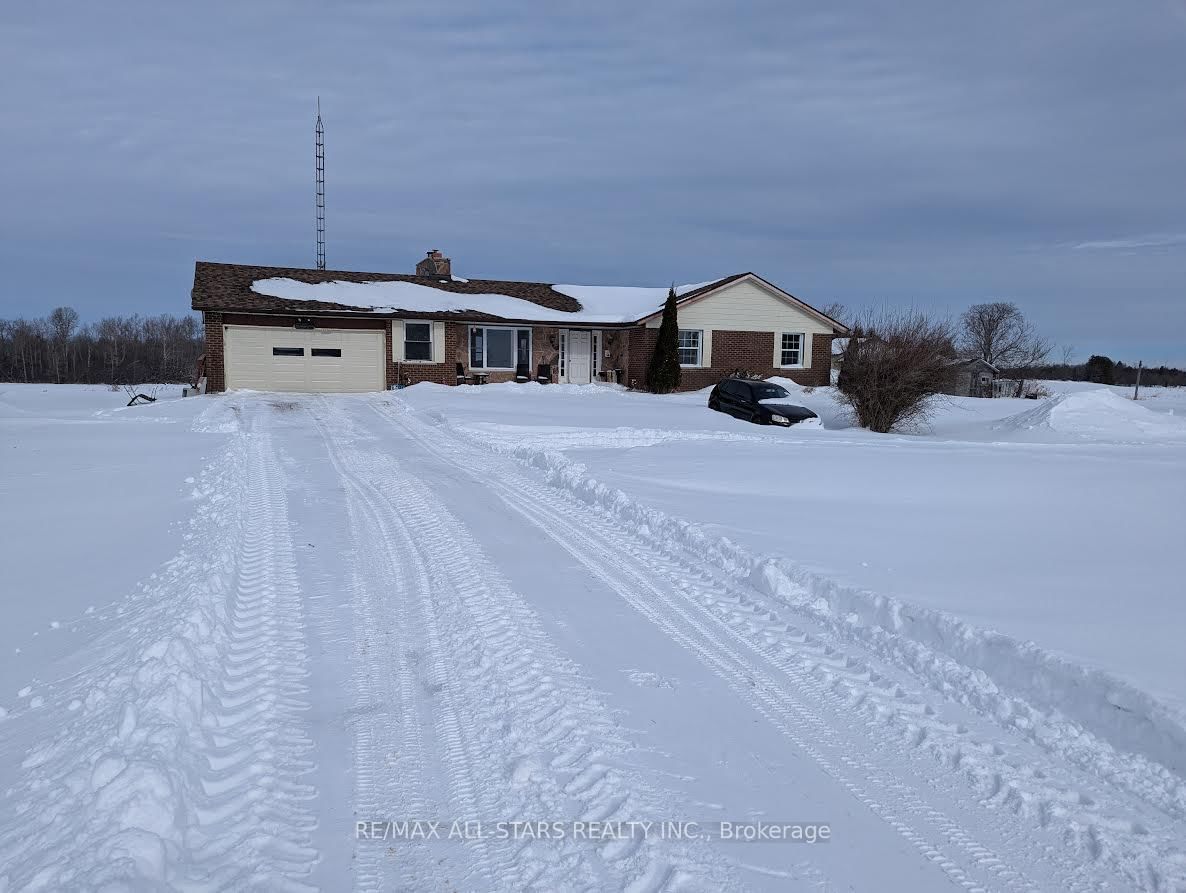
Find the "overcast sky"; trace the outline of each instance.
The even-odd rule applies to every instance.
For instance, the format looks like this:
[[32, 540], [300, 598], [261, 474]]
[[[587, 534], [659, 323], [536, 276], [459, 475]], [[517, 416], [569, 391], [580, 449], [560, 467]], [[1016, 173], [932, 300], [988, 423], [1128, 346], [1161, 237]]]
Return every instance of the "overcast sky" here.
[[330, 268], [409, 272], [428, 248], [445, 250], [461, 277], [663, 286], [751, 269], [813, 304], [916, 306], [954, 314], [978, 300], [1013, 299], [1057, 343], [1126, 360], [1186, 365], [1186, 0], [955, 3], [627, 2], [268, 2], [64, 2], [0, 3], [0, 317], [35, 316], [67, 303], [89, 320], [110, 313], [185, 312], [195, 259], [313, 267], [313, 99], [320, 93], [327, 134], [327, 255]]

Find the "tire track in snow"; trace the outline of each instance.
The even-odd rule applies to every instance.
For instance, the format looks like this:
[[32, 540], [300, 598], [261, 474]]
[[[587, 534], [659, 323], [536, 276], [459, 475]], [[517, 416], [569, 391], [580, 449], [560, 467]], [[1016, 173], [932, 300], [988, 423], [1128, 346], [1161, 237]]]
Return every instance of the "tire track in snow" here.
[[[403, 570], [380, 537], [375, 536], [373, 508], [358, 499], [346, 499], [346, 510], [350, 522], [351, 554], [350, 604], [354, 622], [352, 669], [353, 704], [346, 723], [353, 736], [354, 794], [354, 820], [364, 822], [401, 818], [426, 820], [433, 818], [422, 755], [436, 743], [427, 738], [416, 693], [415, 670], [411, 663], [416, 631], [408, 622], [406, 585]], [[389, 847], [367, 841], [356, 845], [353, 858], [354, 890], [375, 891], [393, 887], [386, 876], [394, 870], [401, 880], [430, 878], [433, 870], [432, 857], [422, 842], [400, 841]], [[332, 465], [339, 475], [345, 477], [344, 460], [332, 444], [330, 433], [314, 413]], [[351, 425], [338, 414], [334, 416], [340, 431], [351, 432]], [[328, 412], [325, 401], [316, 410]], [[398, 808], [399, 816], [389, 814]]]
[[[440, 697], [429, 709], [431, 735], [419, 721], [424, 697], [416, 688], [440, 691], [444, 684], [436, 666], [444, 654], [424, 600], [432, 598], [424, 571], [411, 554], [404, 522], [366, 474], [369, 456], [352, 446], [359, 433], [331, 400], [320, 400], [311, 408], [333, 467], [345, 487], [355, 549], [355, 562], [364, 612], [355, 628], [357, 655], [363, 657], [354, 678], [366, 677], [367, 702], [361, 705], [370, 716], [358, 725], [355, 757], [358, 821], [440, 820], [440, 815], [417, 812], [430, 806], [441, 809], [447, 804], [435, 802], [422, 760], [423, 753], [442, 751], [457, 814], [468, 817], [486, 814], [476, 804], [475, 786], [466, 775], [468, 761], [461, 752], [462, 740], [455, 705]], [[424, 840], [375, 841], [360, 840], [355, 848], [357, 890], [412, 889], [457, 868], [433, 866], [433, 847]], [[484, 841], [467, 841], [477, 852], [477, 881], [490, 887], [489, 851]], [[407, 754], [413, 762], [406, 774], [387, 760], [391, 753]], [[432, 663], [427, 678], [417, 657], [427, 652]], [[387, 700], [372, 700], [375, 687], [387, 694]], [[372, 635], [375, 629], [386, 630], [381, 642]]]
[[86, 671], [73, 674], [60, 700], [74, 697], [62, 731], [25, 757], [21, 786], [8, 794], [13, 809], [0, 834], [1, 887], [40, 889], [146, 888], [303, 890], [317, 855], [311, 844], [313, 788], [300, 779], [312, 769], [301, 716], [306, 707], [302, 607], [287, 519], [284, 480], [267, 435], [238, 433], [227, 452], [201, 474], [207, 499], [200, 505], [182, 551], [122, 607], [119, 627], [104, 639], [111, 647]]
[[[1034, 885], [1008, 866], [1001, 856], [919, 795], [918, 789], [941, 788], [950, 805], [968, 797], [952, 779], [913, 764], [918, 787], [901, 784], [894, 772], [912, 766], [912, 747], [878, 733], [876, 725], [866, 729], [844, 722], [856, 705], [837, 694], [833, 685], [822, 682], [817, 663], [795, 658], [798, 649], [809, 640], [771, 614], [765, 624], [749, 624], [743, 614], [752, 596], [702, 559], [682, 550], [657, 548], [626, 535], [596, 509], [555, 488], [537, 483], [503, 458], [495, 469], [490, 450], [459, 438], [444, 425], [428, 427], [408, 413], [395, 413], [381, 405], [375, 408], [402, 429], [411, 431], [424, 447], [496, 491], [519, 515], [556, 541], [674, 639], [693, 651], [860, 799], [962, 885], [1033, 889]], [[991, 828], [996, 847], [1023, 865], [1054, 865], [1059, 889], [1092, 889], [1098, 884], [1089, 862], [1098, 857], [1092, 838], [1077, 840], [1083, 829], [1068, 828], [1068, 849], [1045, 846], [1029, 839], [1013, 817], [988, 800], [979, 805], [991, 808], [976, 817], [976, 827]], [[868, 700], [893, 708], [894, 720], [917, 707], [898, 686], [888, 683], [883, 691], [875, 684], [862, 686]], [[1160, 876], [1141, 852], [1139, 843], [1131, 862], [1120, 860], [1114, 867], [1142, 886], [1157, 890]], [[931, 727], [933, 736], [958, 732], [930, 719], [922, 709], [916, 716]], [[866, 753], [889, 761], [887, 772], [865, 758]], [[1085, 861], [1069, 858], [1072, 846], [1088, 852]], [[841, 654], [826, 644], [813, 646], [835, 656]], [[799, 728], [812, 729], [809, 741], [794, 731]], [[859, 739], [868, 742], [864, 750], [852, 747]], [[812, 743], [822, 742], [831, 759]]]
[[[317, 407], [334, 465], [354, 502], [373, 551], [387, 555], [387, 576], [400, 576], [417, 616], [404, 618], [423, 637], [427, 689], [453, 797], [453, 816], [485, 819], [624, 821], [663, 814], [653, 808], [662, 798], [614, 758], [629, 748], [599, 700], [578, 680], [574, 667], [556, 652], [531, 611], [489, 562], [467, 530], [419, 480], [405, 472], [390, 454], [357, 448], [346, 417], [328, 401]], [[638, 839], [605, 842], [568, 840], [470, 842], [476, 863], [465, 887], [481, 882], [494, 889], [607, 889], [657, 890], [681, 885], [681, 889], [727, 889], [735, 885], [723, 864], [689, 848]]]
[[[1062, 845], [1046, 846], [1044, 860], [1061, 862], [1068, 878], [1077, 876], [1085, 887], [1099, 883], [1099, 868], [1114, 871], [1135, 888], [1151, 890], [1186, 888], [1186, 859], [1182, 845], [1186, 832], [1177, 809], [1166, 809], [1162, 797], [1146, 800], [1126, 784], [1110, 787], [1110, 780], [1084, 770], [1077, 760], [1064, 764], [1061, 751], [1037, 750], [1019, 742], [1009, 731], [983, 739], [960, 724], [942, 721], [920, 693], [880, 675], [863, 650], [852, 656], [852, 634], [837, 621], [812, 634], [795, 628], [778, 615], [794, 611], [794, 606], [755, 590], [747, 579], [700, 537], [681, 537], [679, 522], [633, 504], [621, 493], [601, 505], [603, 487], [574, 474], [569, 460], [550, 457], [545, 466], [558, 472], [547, 489], [564, 493], [563, 507], [575, 498], [581, 505], [591, 501], [594, 514], [612, 514], [617, 535], [624, 520], [636, 535], [622, 538], [623, 547], [649, 562], [656, 552], [667, 557], [668, 564], [713, 581], [714, 592], [702, 601], [726, 626], [744, 628], [744, 640], [760, 644], [768, 660], [785, 670], [788, 661], [798, 665], [844, 713], [857, 712], [866, 718], [867, 733], [875, 742], [891, 731], [906, 756], [929, 752], [942, 772], [936, 777], [921, 768], [928, 785], [941, 784], [953, 802], [967, 798], [969, 785], [979, 807], [1027, 821], [1032, 831], [1053, 831]], [[461, 442], [485, 452], [486, 442], [463, 437]], [[516, 466], [523, 460], [515, 449]]]
[[[714, 591], [700, 598], [727, 628], [743, 627], [745, 639], [757, 644], [775, 666], [802, 665], [807, 681], [846, 713], [855, 711], [866, 717], [869, 739], [876, 743], [888, 731], [899, 739], [899, 753], [927, 752], [942, 772], [932, 778], [922, 769], [928, 785], [941, 785], [953, 802], [967, 797], [969, 785], [979, 807], [1027, 821], [1032, 832], [1051, 831], [1062, 845], [1044, 847], [1043, 862], [1060, 862], [1067, 878], [1088, 888], [1104, 883], [1100, 869], [1114, 872], [1135, 888], [1145, 890], [1186, 889], [1186, 831], [1177, 809], [1167, 809], [1161, 797], [1146, 800], [1124, 783], [1114, 787], [1073, 760], [1070, 766], [1060, 760], [1061, 751], [1036, 750], [1016, 740], [1012, 732], [975, 734], [964, 725], [941, 720], [922, 694], [879, 674], [865, 652], [852, 656], [852, 636], [839, 619], [812, 635], [789, 624], [779, 614], [794, 613], [794, 606], [757, 591], [718, 555], [706, 562], [689, 544], [705, 550], [703, 537], [664, 537], [649, 526], [652, 521], [663, 531], [681, 525], [653, 511], [642, 509], [620, 493], [603, 506], [597, 497], [601, 485], [574, 483], [571, 472], [556, 476], [550, 489], [564, 493], [562, 507], [574, 498], [597, 514], [612, 514], [614, 532], [623, 520], [637, 535], [623, 538], [622, 547], [648, 563], [656, 553], [666, 556], [668, 565], [713, 582]], [[572, 468], [568, 460], [560, 460], [562, 468]], [[1019, 820], [1017, 838], [1025, 832]]]

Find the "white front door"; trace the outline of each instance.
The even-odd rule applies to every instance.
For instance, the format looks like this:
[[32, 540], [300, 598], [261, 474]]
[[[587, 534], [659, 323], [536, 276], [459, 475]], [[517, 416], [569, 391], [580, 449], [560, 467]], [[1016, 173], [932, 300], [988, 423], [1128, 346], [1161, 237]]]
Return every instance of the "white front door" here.
[[567, 336], [567, 381], [571, 383], [590, 383], [592, 379], [592, 340], [590, 331], [570, 330]]

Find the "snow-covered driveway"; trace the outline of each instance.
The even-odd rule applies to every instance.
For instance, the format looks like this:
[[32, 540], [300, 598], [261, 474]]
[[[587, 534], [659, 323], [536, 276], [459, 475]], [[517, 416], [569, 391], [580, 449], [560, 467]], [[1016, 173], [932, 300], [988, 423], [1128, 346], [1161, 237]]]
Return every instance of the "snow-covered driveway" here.
[[[94, 888], [106, 881], [190, 889], [578, 889], [1031, 890], [1176, 889], [1186, 882], [1186, 800], [1179, 776], [1138, 755], [1116, 751], [1064, 722], [1056, 741], [1018, 728], [1025, 709], [954, 659], [802, 610], [691, 528], [676, 537], [655, 517], [573, 485], [573, 480], [389, 394], [333, 398], [243, 394], [210, 400], [194, 427], [220, 434], [223, 449], [194, 485], [200, 499], [181, 552], [122, 606], [93, 618], [93, 641], [37, 693], [43, 704], [14, 713], [0, 726], [6, 756], [23, 761], [4, 800], [0, 874], [13, 889]], [[730, 824], [762, 822], [820, 841], [723, 840]]]

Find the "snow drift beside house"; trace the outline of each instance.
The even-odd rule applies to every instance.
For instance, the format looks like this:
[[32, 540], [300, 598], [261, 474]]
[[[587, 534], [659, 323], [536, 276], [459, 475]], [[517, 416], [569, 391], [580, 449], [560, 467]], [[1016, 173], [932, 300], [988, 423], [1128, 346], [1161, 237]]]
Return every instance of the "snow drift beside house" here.
[[[590, 323], [623, 323], [635, 321], [660, 310], [668, 292], [668, 288], [560, 285], [551, 286], [555, 292], [577, 299], [583, 307], [580, 311], [567, 313], [504, 294], [460, 294], [413, 282], [399, 281], [304, 283], [286, 277], [253, 281], [252, 290], [259, 294], [289, 300], [314, 301], [349, 305], [362, 312], [481, 313], [512, 320], [539, 321], [561, 318]], [[676, 286], [677, 295], [683, 295], [719, 280]]]

